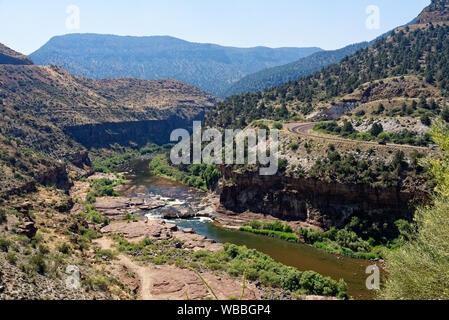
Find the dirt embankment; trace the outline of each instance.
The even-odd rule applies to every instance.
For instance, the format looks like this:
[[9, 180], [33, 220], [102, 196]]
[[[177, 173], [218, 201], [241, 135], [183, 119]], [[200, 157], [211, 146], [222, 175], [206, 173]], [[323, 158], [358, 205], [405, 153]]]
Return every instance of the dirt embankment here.
[[[144, 300], [200, 300], [213, 297], [212, 293], [200, 278], [193, 271], [170, 265], [161, 265], [143, 264], [124, 254], [119, 254], [113, 263], [120, 265], [136, 275], [139, 286], [138, 291], [139, 299]], [[175, 226], [166, 224], [162, 221], [152, 221], [148, 222], [136, 222], [128, 224], [118, 223], [107, 227], [102, 230], [105, 234], [124, 232], [127, 238], [134, 242], [146, 237], [155, 240], [175, 237], [180, 240], [184, 238], [186, 250], [205, 250], [212, 251], [221, 250], [222, 245], [206, 239], [193, 233], [184, 233], [176, 230]], [[242, 281], [209, 272], [202, 272], [201, 276], [213, 290], [219, 299], [226, 300], [232, 297], [240, 297], [242, 290]], [[262, 298], [263, 292], [251, 283], [246, 283], [244, 299], [249, 300], [258, 300]], [[113, 249], [115, 242], [104, 236], [95, 242], [103, 249]]]

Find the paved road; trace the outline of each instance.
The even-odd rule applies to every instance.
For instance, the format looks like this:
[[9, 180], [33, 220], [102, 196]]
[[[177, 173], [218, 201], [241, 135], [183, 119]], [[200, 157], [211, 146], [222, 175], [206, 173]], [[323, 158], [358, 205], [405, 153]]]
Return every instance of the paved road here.
[[395, 149], [412, 149], [424, 151], [430, 152], [430, 149], [426, 147], [422, 147], [407, 145], [390, 144], [382, 145], [376, 142], [364, 141], [358, 141], [339, 137], [333, 136], [326, 136], [320, 135], [311, 131], [317, 123], [315, 122], [310, 122], [306, 123], [291, 123], [284, 125], [289, 131], [297, 134], [303, 136], [312, 137], [326, 140], [336, 142], [353, 143], [351, 144], [361, 145], [374, 146]]

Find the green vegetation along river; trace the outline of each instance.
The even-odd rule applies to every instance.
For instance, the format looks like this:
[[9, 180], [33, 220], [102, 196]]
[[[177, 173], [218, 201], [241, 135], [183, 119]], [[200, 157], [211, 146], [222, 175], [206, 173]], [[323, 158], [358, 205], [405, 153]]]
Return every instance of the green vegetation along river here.
[[[225, 229], [214, 224], [211, 220], [200, 218], [196, 219], [177, 219], [172, 221], [182, 228], [192, 228], [199, 234], [223, 243], [232, 243], [238, 245], [243, 245], [251, 249], [255, 249], [268, 255], [277, 261], [287, 265], [295, 267], [301, 270], [312, 270], [336, 280], [342, 278], [348, 283], [348, 293], [355, 299], [372, 299], [374, 294], [366, 289], [365, 282], [368, 276], [365, 272], [367, 266], [374, 263], [370, 261], [354, 259], [331, 254], [307, 245], [287, 242], [283, 240], [244, 232]], [[195, 211], [196, 206], [205, 195], [204, 193], [175, 182], [152, 175], [148, 168], [148, 161], [142, 160], [135, 160], [126, 169], [129, 173], [127, 178], [131, 181], [123, 192], [128, 195], [139, 196], [130, 192], [138, 187], [140, 195], [144, 189], [150, 195], [159, 195], [168, 201], [167, 207], [154, 210], [147, 213], [147, 217], [156, 219], [160, 217], [163, 210], [173, 210], [180, 207]]]

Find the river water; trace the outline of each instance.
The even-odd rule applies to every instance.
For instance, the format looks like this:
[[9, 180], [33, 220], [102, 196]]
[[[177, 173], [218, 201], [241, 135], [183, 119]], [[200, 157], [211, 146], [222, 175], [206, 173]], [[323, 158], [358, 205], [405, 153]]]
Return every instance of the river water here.
[[[292, 243], [278, 239], [253, 234], [244, 232], [225, 229], [214, 224], [212, 220], [205, 218], [193, 219], [175, 219], [169, 221], [175, 223], [181, 228], [192, 228], [199, 234], [222, 243], [232, 243], [238, 245], [244, 245], [249, 248], [255, 249], [270, 256], [275, 260], [289, 266], [295, 267], [302, 271], [312, 270], [336, 280], [343, 278], [348, 285], [348, 292], [355, 299], [373, 299], [373, 293], [366, 289], [365, 281], [368, 276], [365, 272], [366, 267], [373, 264], [369, 261], [349, 258], [331, 254], [307, 245]], [[123, 195], [130, 196], [159, 196], [168, 202], [166, 207], [153, 210], [144, 214], [150, 219], [160, 219], [162, 211], [191, 210], [196, 212], [202, 208], [201, 200], [207, 195], [202, 192], [173, 181], [152, 175], [148, 166], [148, 160], [135, 159], [125, 169], [128, 173], [127, 177], [130, 181], [122, 191]]]

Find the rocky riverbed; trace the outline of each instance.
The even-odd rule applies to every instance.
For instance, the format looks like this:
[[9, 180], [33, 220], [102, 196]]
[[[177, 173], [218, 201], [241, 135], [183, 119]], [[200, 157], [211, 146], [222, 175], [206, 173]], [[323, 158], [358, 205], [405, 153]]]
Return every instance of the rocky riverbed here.
[[[176, 249], [194, 252], [201, 250], [216, 252], [223, 249], [223, 245], [213, 240], [198, 234], [191, 228], [180, 228], [166, 219], [173, 219], [197, 217], [208, 217], [213, 216], [218, 199], [214, 196], [200, 193], [182, 194], [172, 194], [166, 188], [164, 193], [159, 190], [150, 190], [142, 185], [126, 185], [115, 188], [123, 195], [119, 197], [98, 197], [93, 205], [96, 211], [100, 212], [111, 221], [107, 226], [101, 226], [90, 223], [89, 228], [98, 230], [102, 236], [94, 242], [102, 249], [116, 251], [117, 242], [111, 239], [115, 236], [121, 235], [128, 241], [136, 243], [144, 239], [149, 239], [155, 243], [166, 241], [174, 241]], [[197, 274], [190, 270], [171, 265], [155, 265], [138, 261], [123, 253], [119, 253], [117, 257], [110, 261], [111, 267], [133, 275], [136, 280], [125, 278], [127, 282], [142, 300], [161, 300], [198, 299], [213, 298], [210, 291]], [[213, 289], [218, 298], [226, 300], [232, 297], [240, 297], [242, 290], [242, 280], [232, 278], [228, 274], [209, 271], [202, 271], [201, 276]], [[71, 196], [78, 200], [70, 212], [75, 215], [86, 210], [82, 202], [85, 201], [91, 179], [105, 179], [116, 180], [117, 176], [96, 173], [87, 180], [76, 182], [71, 191]], [[265, 298], [277, 299], [290, 297], [281, 290], [263, 288], [258, 284], [247, 281], [244, 299], [255, 300]], [[123, 221], [130, 214], [136, 217], [132, 221]]]
[[122, 235], [129, 240], [138, 241], [146, 238], [154, 240], [165, 240], [174, 239], [179, 240], [179, 244], [180, 248], [197, 251], [198, 250], [206, 250], [211, 252], [215, 252], [223, 249], [223, 245], [213, 240], [197, 234], [191, 229], [183, 229], [182, 231], [174, 224], [168, 223], [163, 220], [148, 220], [144, 221], [113, 223], [101, 229], [102, 235]]
[[[118, 249], [119, 239], [126, 244], [125, 251], [120, 251], [118, 259], [112, 262], [120, 271], [125, 267], [137, 276], [138, 291], [140, 299], [168, 299], [164, 294], [155, 294], [154, 285], [160, 277], [155, 272], [159, 270], [161, 277], [168, 267], [173, 267], [172, 274], [179, 274], [179, 280], [184, 278], [180, 275], [192, 272], [191, 276], [198, 278], [196, 274], [175, 262], [177, 258], [185, 257], [188, 266], [195, 252], [200, 251], [216, 252], [223, 248], [222, 243], [230, 243], [246, 246], [268, 255], [278, 262], [304, 270], [312, 270], [337, 280], [343, 278], [350, 286], [352, 296], [356, 298], [369, 299], [364, 286], [364, 271], [366, 262], [339, 257], [305, 245], [293, 244], [284, 241], [237, 231], [239, 227], [253, 220], [275, 221], [281, 219], [270, 215], [258, 214], [247, 211], [236, 213], [223, 207], [217, 194], [203, 192], [171, 180], [155, 176], [148, 170], [148, 161], [136, 159], [123, 169], [128, 172], [117, 175], [108, 175], [108, 179], [126, 179], [126, 183], [115, 188], [119, 193], [120, 197], [100, 197], [90, 206], [102, 213], [111, 221], [108, 226], [90, 225], [104, 236], [98, 240], [102, 248], [111, 246]], [[299, 297], [283, 290], [264, 287], [259, 283], [248, 282], [248, 287], [253, 285], [255, 297], [274, 299], [323, 299], [320, 297]], [[211, 283], [233, 281], [234, 292], [241, 290], [241, 279], [234, 279], [229, 273], [203, 270], [202, 277], [211, 276]], [[178, 289], [168, 295], [175, 299], [180, 295], [185, 297], [184, 289], [190, 288], [187, 280], [180, 285], [176, 277], [162, 285]], [[303, 227], [318, 228], [320, 227], [303, 221], [288, 221], [292, 228]], [[150, 239], [147, 250], [135, 252], [145, 238]], [[103, 179], [105, 174], [96, 174], [80, 183], [86, 184], [91, 179]], [[73, 189], [78, 190], [88, 190], [88, 185], [80, 188], [78, 181]], [[78, 199], [83, 199], [83, 192], [76, 192]], [[224, 300], [235, 295], [227, 291]], [[75, 205], [74, 210], [83, 210], [82, 206]], [[167, 250], [172, 250], [174, 256], [170, 255]], [[128, 245], [126, 241], [136, 243]], [[211, 298], [210, 294], [202, 297]], [[116, 234], [124, 237], [118, 239]], [[74, 202], [81, 203], [74, 198]], [[104, 246], [108, 241], [110, 245]]]

